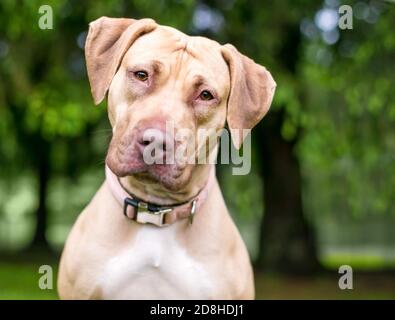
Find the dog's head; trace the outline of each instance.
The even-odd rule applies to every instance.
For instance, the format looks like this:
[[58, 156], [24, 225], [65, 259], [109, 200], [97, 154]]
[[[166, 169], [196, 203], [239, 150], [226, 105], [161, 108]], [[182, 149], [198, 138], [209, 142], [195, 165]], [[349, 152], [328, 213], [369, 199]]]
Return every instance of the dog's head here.
[[[113, 133], [106, 161], [111, 170], [120, 177], [132, 175], [141, 180], [158, 182], [168, 189], [175, 190], [183, 187], [189, 180], [195, 164], [184, 159], [211, 157], [216, 145], [211, 144], [206, 148], [207, 140], [224, 127], [226, 120], [232, 132], [232, 139], [236, 147], [240, 147], [243, 141], [243, 135], [240, 129], [250, 129], [258, 123], [267, 112], [271, 103], [276, 85], [271, 75], [266, 69], [240, 53], [232, 45], [221, 45], [214, 41], [201, 37], [190, 37], [172, 28], [158, 25], [151, 19], [140, 20], [102, 17], [91, 23], [85, 49], [88, 75], [95, 104], [101, 103], [108, 91], [108, 111]], [[203, 139], [197, 138], [203, 128], [211, 132]], [[148, 164], [146, 160], [146, 154], [151, 154], [156, 161]]]

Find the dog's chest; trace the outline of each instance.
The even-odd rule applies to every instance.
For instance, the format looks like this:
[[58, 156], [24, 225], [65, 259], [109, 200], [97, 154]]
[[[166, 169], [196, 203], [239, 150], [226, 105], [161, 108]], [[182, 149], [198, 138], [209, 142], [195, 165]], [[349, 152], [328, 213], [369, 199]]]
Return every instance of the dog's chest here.
[[168, 299], [207, 299], [212, 297], [214, 285], [203, 263], [190, 256], [177, 240], [175, 236], [175, 230], [172, 226], [161, 229], [149, 226], [145, 226], [139, 230], [131, 247], [125, 249], [119, 254], [110, 259], [105, 265], [101, 280], [101, 288], [105, 299], [157, 299], [166, 297]]

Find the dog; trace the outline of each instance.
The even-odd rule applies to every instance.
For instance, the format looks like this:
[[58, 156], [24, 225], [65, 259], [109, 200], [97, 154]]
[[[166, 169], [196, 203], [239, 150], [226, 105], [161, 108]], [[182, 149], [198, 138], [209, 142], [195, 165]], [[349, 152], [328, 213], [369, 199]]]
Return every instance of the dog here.
[[[166, 159], [176, 147], [188, 145], [189, 141], [180, 139], [174, 143], [174, 137], [165, 131], [167, 121], [175, 124], [175, 133], [185, 127], [196, 134], [200, 129], [218, 131], [228, 124], [235, 147], [240, 149], [244, 136], [242, 129], [252, 129], [268, 111], [274, 95], [276, 84], [268, 70], [242, 54], [230, 44], [222, 45], [205, 37], [189, 36], [171, 27], [159, 25], [152, 19], [136, 19], [102, 17], [90, 23], [85, 46], [86, 65], [94, 103], [99, 104], [107, 97], [109, 119], [113, 133], [106, 158], [106, 179], [91, 201], [79, 216], [67, 239], [60, 263], [58, 281], [58, 291], [60, 299], [254, 299], [255, 293], [252, 267], [247, 250], [237, 229], [229, 214], [216, 178], [213, 162], [196, 163], [146, 164], [143, 158], [144, 151], [155, 144], [159, 158]], [[218, 151], [217, 144], [203, 151], [206, 140], [194, 147], [194, 157], [205, 157], [211, 161], [215, 160]], [[147, 139], [143, 134], [150, 129], [153, 137]]]

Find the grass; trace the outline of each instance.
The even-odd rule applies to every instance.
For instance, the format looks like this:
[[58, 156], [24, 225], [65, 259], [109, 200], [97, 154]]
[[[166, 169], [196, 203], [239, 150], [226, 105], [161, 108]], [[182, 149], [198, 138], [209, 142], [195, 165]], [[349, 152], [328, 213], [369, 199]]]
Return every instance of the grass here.
[[38, 285], [38, 282], [41, 275], [38, 271], [40, 264], [1, 263], [0, 264], [0, 299], [52, 299], [57, 299], [56, 286], [56, 277], [54, 274], [54, 290], [41, 290]]
[[353, 290], [343, 290], [339, 289], [338, 283], [340, 275], [335, 272], [333, 274], [329, 274], [317, 276], [303, 276], [281, 277], [277, 275], [267, 275], [255, 274], [256, 284], [256, 293], [257, 299], [348, 299], [395, 299], [395, 275], [375, 273], [376, 274], [362, 273], [354, 272], [353, 279]]
[[[333, 274], [327, 274], [318, 276], [302, 277], [290, 276], [288, 277], [270, 274], [255, 273], [257, 299], [395, 299], [395, 274], [382, 274], [378, 273], [374, 274], [354, 272], [353, 290], [339, 290], [338, 283], [339, 276], [334, 270]], [[0, 258], [0, 293], [0, 299], [58, 299], [56, 290], [57, 258], [28, 259], [29, 263], [27, 263], [25, 258], [23, 256], [12, 260]], [[46, 264], [54, 266], [54, 290], [41, 290], [38, 286], [39, 279], [42, 275], [38, 273], [39, 265]]]
[[329, 254], [323, 257], [322, 257], [321, 261], [326, 268], [336, 270], [338, 266], [343, 265], [357, 266], [359, 270], [372, 270], [377, 269], [384, 270], [386, 269], [391, 270], [395, 270], [395, 257], [387, 257], [376, 255], [368, 254], [370, 255], [362, 254], [352, 254], [337, 253], [335, 254]]

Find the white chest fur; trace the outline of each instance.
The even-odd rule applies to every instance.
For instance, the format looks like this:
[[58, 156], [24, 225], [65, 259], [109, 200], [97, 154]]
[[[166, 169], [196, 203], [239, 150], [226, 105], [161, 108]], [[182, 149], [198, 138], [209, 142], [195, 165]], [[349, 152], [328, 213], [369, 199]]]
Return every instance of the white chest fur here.
[[138, 231], [131, 247], [126, 249], [120, 254], [110, 259], [106, 265], [100, 281], [104, 299], [210, 299], [214, 285], [202, 263], [187, 254], [186, 250], [178, 243], [175, 234], [175, 226], [158, 229], [157, 227], [146, 225]]

